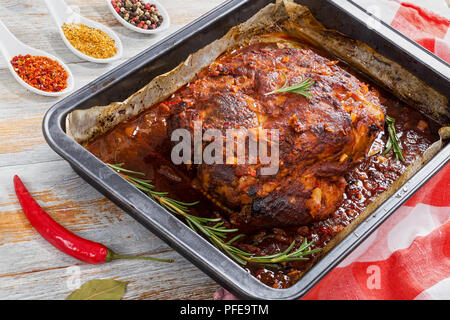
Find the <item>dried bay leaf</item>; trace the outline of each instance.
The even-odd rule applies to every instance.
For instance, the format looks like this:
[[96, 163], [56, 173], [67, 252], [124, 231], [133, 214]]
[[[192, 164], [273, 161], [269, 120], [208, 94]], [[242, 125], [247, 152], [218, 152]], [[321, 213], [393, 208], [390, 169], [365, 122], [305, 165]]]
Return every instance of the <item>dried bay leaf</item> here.
[[85, 282], [81, 287], [70, 294], [65, 300], [120, 300], [123, 296], [126, 290], [128, 282], [126, 282], [110, 279], [97, 279]]

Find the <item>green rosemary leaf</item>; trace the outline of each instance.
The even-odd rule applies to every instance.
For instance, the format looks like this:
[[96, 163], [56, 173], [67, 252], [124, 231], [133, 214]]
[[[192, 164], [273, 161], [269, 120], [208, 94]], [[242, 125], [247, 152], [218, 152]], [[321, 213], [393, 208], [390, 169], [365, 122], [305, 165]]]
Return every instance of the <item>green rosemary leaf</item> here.
[[269, 95], [277, 93], [289, 92], [305, 96], [306, 98], [311, 99], [313, 95], [309, 90], [314, 84], [316, 82], [310, 78], [303, 79], [300, 83], [289, 86], [287, 86], [288, 80], [287, 81], [287, 76], [283, 73], [281, 74], [285, 77], [285, 82], [283, 86], [279, 89], [270, 92], [265, 94], [266, 96]]
[[385, 122], [387, 126], [388, 135], [388, 139], [386, 143], [385, 150], [380, 154], [385, 155], [392, 149], [395, 156], [397, 160], [405, 161], [403, 154], [402, 148], [400, 147], [399, 142], [398, 135], [397, 137], [395, 126], [395, 119], [387, 115], [386, 114], [385, 121]]
[[196, 229], [189, 219], [186, 219], [186, 221], [189, 226], [192, 230], [196, 231]]
[[228, 241], [227, 242], [226, 244], [229, 245], [246, 236], [243, 234], [239, 234], [237, 235]]
[[233, 233], [237, 231], [234, 229], [227, 229], [223, 228], [219, 229], [216, 228], [206, 227], [211, 230], [220, 232], [225, 233]]
[[125, 169], [122, 168], [124, 164], [125, 163], [122, 163], [118, 164], [114, 164], [116, 165], [108, 164], [108, 166], [109, 166], [114, 169], [115, 169], [120, 172], [128, 173], [138, 175], [145, 176], [145, 173], [133, 171]]
[[386, 144], [385, 149], [385, 150], [380, 154], [385, 155], [392, 149], [392, 142], [390, 138], [388, 138], [388, 140]]
[[301, 245], [296, 251], [302, 251], [310, 246], [313, 242], [312, 240], [309, 244], [306, 238], [305, 237]]
[[[178, 201], [179, 200], [173, 200], [173, 202], [179, 204], [179, 205], [188, 206], [194, 206], [200, 203], [198, 202], [200, 201], [190, 202], [190, 203]], [[218, 220], [220, 221], [220, 217]]]
[[299, 256], [301, 257], [297, 257], [289, 258], [289, 257], [284, 259], [283, 262], [298, 261], [306, 261], [310, 259], [303, 257]]
[[230, 252], [227, 253], [234, 259], [234, 260], [240, 264], [245, 266], [247, 263], [247, 261], [241, 258], [241, 257], [234, 253]]

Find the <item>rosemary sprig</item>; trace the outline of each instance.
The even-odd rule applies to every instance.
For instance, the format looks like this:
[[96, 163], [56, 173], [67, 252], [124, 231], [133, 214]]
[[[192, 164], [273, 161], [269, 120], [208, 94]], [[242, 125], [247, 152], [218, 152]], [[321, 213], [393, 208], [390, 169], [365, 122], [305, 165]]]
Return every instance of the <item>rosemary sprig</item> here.
[[385, 149], [382, 155], [386, 155], [392, 148], [394, 153], [397, 160], [405, 161], [403, 154], [402, 149], [399, 144], [399, 140], [395, 129], [395, 119], [387, 115], [386, 114], [385, 121], [386, 123], [389, 136], [386, 144]]
[[287, 249], [282, 252], [276, 254], [264, 256], [257, 256], [239, 249], [232, 244], [246, 235], [242, 234], [237, 234], [229, 240], [227, 240], [228, 235], [240, 231], [237, 229], [229, 229], [224, 226], [224, 222], [219, 218], [211, 218], [199, 217], [189, 214], [189, 207], [198, 204], [198, 202], [186, 203], [167, 197], [168, 193], [155, 191], [155, 186], [151, 184], [151, 181], [134, 177], [135, 176], [145, 176], [144, 173], [129, 170], [123, 168], [123, 163], [118, 164], [106, 164], [111, 168], [118, 172], [121, 176], [137, 188], [145, 193], [156, 201], [163, 207], [172, 213], [182, 216], [190, 228], [196, 232], [204, 235], [219, 249], [225, 252], [236, 261], [241, 264], [253, 263], [276, 267], [280, 263], [292, 261], [307, 260], [306, 256], [321, 250], [320, 248], [309, 250], [314, 241], [309, 242], [305, 239], [297, 249], [293, 250], [296, 244], [294, 240]]
[[313, 95], [309, 90], [314, 84], [316, 82], [310, 78], [303, 79], [300, 83], [292, 85], [293, 86], [287, 86], [288, 81], [287, 78], [286, 74], [282, 72], [282, 74], [285, 78], [285, 82], [283, 86], [279, 89], [270, 92], [265, 94], [266, 96], [269, 95], [276, 93], [289, 92], [302, 95], [309, 99], [311, 99]]

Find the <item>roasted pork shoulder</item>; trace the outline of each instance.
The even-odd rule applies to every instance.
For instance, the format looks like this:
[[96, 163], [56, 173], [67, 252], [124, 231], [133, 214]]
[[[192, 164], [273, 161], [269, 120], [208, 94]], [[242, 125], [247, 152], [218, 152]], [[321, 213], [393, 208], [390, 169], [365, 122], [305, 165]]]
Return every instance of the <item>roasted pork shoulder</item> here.
[[[208, 129], [218, 129], [226, 140], [225, 130], [231, 128], [244, 130], [277, 129], [279, 133], [279, 171], [271, 175], [261, 175], [261, 162], [240, 164], [233, 163], [188, 165], [194, 171], [201, 191], [230, 214], [230, 220], [235, 226], [258, 228], [300, 225], [325, 218], [340, 205], [346, 184], [343, 175], [365, 157], [376, 135], [383, 129], [384, 113], [376, 91], [370, 89], [367, 85], [339, 66], [337, 62], [326, 58], [307, 47], [291, 47], [288, 40], [275, 43], [260, 43], [244, 46], [224, 55], [198, 75], [182, 92], [179, 103], [172, 107], [172, 113], [168, 120], [168, 137], [178, 128], [187, 129], [194, 136], [194, 122], [201, 122], [203, 132]], [[292, 85], [310, 77], [316, 82], [310, 89], [312, 99], [292, 92], [267, 94], [286, 85]]]

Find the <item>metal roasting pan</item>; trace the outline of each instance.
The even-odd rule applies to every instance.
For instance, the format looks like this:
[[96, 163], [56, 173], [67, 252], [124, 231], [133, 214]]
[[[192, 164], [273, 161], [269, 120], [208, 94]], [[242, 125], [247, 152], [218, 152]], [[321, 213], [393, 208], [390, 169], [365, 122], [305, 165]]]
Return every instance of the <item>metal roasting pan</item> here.
[[[230, 0], [193, 22], [60, 101], [48, 110], [43, 121], [43, 133], [49, 145], [68, 162], [80, 176], [138, 221], [221, 285], [239, 297], [246, 299], [297, 299], [304, 295], [368, 236], [417, 190], [450, 160], [450, 143], [445, 147], [401, 188], [310, 269], [295, 285], [286, 289], [274, 289], [262, 283], [171, 214], [119, 176], [88, 151], [65, 134], [65, 117], [75, 109], [85, 109], [97, 105], [106, 105], [115, 101], [122, 101], [148, 83], [151, 79], [174, 68], [190, 54], [221, 37], [232, 27], [245, 21], [272, 1], [268, 0]], [[329, 28], [338, 30], [351, 37], [365, 42], [382, 54], [400, 64], [435, 89], [450, 98], [450, 65], [408, 39], [381, 21], [375, 31], [365, 24], [370, 15], [350, 0], [297, 0], [298, 3], [308, 6], [316, 18]]]

